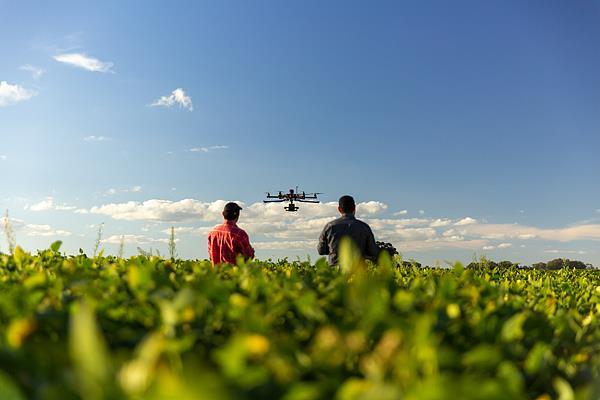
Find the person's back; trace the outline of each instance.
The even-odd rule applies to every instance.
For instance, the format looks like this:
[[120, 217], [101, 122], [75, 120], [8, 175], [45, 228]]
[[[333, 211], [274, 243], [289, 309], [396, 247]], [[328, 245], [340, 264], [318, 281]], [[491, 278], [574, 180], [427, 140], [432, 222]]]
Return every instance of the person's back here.
[[210, 259], [213, 264], [226, 263], [235, 264], [237, 255], [241, 255], [246, 258], [254, 258], [254, 250], [250, 245], [248, 236], [245, 231], [238, 227], [237, 223], [239, 216], [240, 207], [235, 203], [228, 203], [225, 207], [223, 214], [225, 219], [223, 223], [213, 228], [208, 236], [208, 251]]
[[368, 224], [355, 218], [355, 206], [354, 199], [350, 196], [342, 196], [339, 201], [338, 211], [343, 215], [341, 217], [328, 223], [323, 230], [319, 239], [318, 252], [321, 255], [328, 255], [330, 264], [334, 265], [338, 264], [338, 251], [340, 243], [343, 237], [349, 237], [361, 252], [362, 256], [369, 259], [375, 260], [379, 253], [379, 249], [375, 241], [373, 233]]

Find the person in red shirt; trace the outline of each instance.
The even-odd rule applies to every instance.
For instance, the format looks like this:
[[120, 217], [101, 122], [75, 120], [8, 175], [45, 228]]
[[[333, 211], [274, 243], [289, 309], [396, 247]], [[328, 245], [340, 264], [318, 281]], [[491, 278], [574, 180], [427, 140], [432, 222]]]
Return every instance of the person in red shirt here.
[[224, 222], [220, 225], [215, 226], [208, 235], [208, 254], [213, 265], [224, 263], [236, 264], [236, 256], [241, 254], [244, 258], [249, 259], [254, 257], [254, 250], [249, 242], [249, 238], [246, 232], [237, 226], [238, 221], [241, 208], [237, 203], [230, 202], [225, 205], [222, 214], [224, 218]]

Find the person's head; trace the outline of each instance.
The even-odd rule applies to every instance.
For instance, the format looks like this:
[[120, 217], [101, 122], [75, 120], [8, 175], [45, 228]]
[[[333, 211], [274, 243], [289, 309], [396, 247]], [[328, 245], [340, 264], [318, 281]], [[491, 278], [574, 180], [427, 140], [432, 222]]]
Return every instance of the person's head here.
[[242, 209], [237, 203], [233, 202], [230, 202], [225, 205], [222, 214], [225, 220], [234, 222], [238, 220], [240, 212]]
[[349, 195], [345, 195], [339, 198], [338, 207], [338, 211], [342, 214], [354, 214], [355, 212], [356, 207], [355, 202], [353, 197]]

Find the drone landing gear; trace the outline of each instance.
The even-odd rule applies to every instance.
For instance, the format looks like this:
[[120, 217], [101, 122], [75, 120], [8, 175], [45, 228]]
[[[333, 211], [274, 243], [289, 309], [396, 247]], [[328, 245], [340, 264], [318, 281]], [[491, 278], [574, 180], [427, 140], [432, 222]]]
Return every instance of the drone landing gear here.
[[283, 208], [287, 211], [293, 212], [298, 210], [300, 208], [298, 207], [292, 203], [288, 206], [287, 206]]

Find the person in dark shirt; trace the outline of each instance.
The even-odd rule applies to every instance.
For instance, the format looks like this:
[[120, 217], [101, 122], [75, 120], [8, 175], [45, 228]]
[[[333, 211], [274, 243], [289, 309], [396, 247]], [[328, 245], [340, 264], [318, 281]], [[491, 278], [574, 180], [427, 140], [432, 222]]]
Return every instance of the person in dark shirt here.
[[329, 264], [337, 265], [339, 261], [338, 256], [338, 250], [340, 242], [343, 237], [349, 237], [360, 251], [363, 257], [375, 261], [379, 253], [379, 249], [376, 244], [374, 236], [371, 229], [368, 224], [355, 218], [356, 205], [352, 196], [346, 195], [339, 198], [338, 210], [342, 217], [328, 223], [324, 228], [319, 238], [318, 251], [319, 255], [328, 255]]

